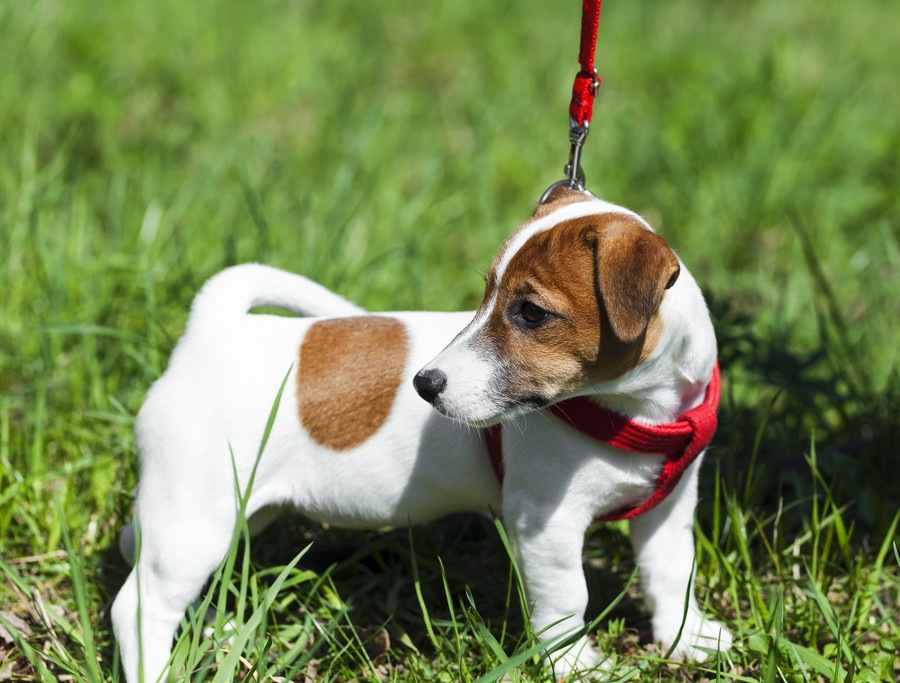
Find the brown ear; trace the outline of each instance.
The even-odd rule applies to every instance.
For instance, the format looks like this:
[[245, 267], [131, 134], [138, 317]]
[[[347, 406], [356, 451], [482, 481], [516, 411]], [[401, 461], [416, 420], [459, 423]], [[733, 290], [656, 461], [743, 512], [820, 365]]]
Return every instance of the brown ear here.
[[665, 291], [675, 283], [680, 271], [678, 259], [663, 238], [646, 228], [633, 218], [626, 216], [615, 216], [612, 222], [597, 232], [597, 260], [599, 293], [612, 330], [617, 338], [625, 343], [635, 341], [644, 333], [653, 314], [657, 311]]

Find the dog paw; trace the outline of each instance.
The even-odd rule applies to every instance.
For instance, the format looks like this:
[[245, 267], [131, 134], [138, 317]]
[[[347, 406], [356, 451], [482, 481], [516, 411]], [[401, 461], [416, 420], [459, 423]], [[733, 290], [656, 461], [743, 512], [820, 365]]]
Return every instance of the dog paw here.
[[[721, 623], [704, 617], [701, 613], [691, 610], [688, 614], [683, 627], [681, 623], [683, 619], [654, 620], [654, 632], [656, 639], [662, 643], [667, 651], [678, 638], [677, 643], [672, 651], [672, 657], [684, 658], [694, 661], [702, 661], [706, 659], [717, 651], [724, 652], [730, 649], [733, 639], [731, 632]], [[681, 631], [680, 639], [677, 635]]]

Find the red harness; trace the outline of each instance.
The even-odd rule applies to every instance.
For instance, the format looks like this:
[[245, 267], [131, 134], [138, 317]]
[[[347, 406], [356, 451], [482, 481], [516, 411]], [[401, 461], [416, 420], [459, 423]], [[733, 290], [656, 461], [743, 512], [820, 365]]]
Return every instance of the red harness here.
[[[642, 504], [599, 517], [594, 521], [614, 521], [633, 518], [654, 508], [664, 500], [679, 482], [686, 469], [709, 444], [716, 429], [721, 383], [718, 365], [716, 362], [703, 402], [671, 423], [649, 426], [640, 424], [608, 408], [598, 405], [585, 397], [572, 398], [550, 406], [547, 410], [559, 419], [589, 437], [618, 448], [633, 452], [666, 455], [666, 460], [656, 482], [654, 491]], [[486, 428], [483, 432], [492, 466], [501, 484], [504, 476], [501, 424]]]

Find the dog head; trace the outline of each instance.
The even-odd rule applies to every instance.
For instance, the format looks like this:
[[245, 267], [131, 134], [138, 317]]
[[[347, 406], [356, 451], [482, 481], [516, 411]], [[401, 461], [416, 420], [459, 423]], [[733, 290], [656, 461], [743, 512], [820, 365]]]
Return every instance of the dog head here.
[[473, 424], [488, 424], [546, 406], [594, 385], [616, 379], [635, 367], [653, 351], [663, 328], [657, 313], [666, 291], [674, 284], [680, 271], [679, 261], [667, 244], [638, 215], [581, 192], [561, 191], [539, 206], [532, 217], [507, 240], [487, 273], [484, 299], [473, 320], [440, 354], [416, 375], [414, 383], [419, 394], [445, 416]]

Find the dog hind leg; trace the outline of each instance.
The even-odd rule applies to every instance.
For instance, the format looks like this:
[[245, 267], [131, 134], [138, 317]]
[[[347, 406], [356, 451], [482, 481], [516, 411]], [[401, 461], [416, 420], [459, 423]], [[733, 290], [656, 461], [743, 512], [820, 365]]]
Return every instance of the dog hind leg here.
[[196, 597], [227, 551], [232, 537], [234, 515], [210, 515], [194, 504], [188, 510], [167, 501], [164, 509], [154, 508], [154, 515], [140, 522], [140, 545], [137, 562], [115, 600], [112, 610], [112, 618], [127, 680], [131, 683], [139, 682], [141, 669], [145, 683], [158, 680], [165, 673], [175, 631], [187, 607]]

